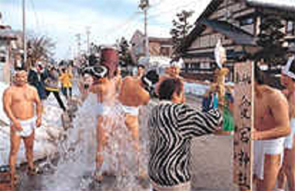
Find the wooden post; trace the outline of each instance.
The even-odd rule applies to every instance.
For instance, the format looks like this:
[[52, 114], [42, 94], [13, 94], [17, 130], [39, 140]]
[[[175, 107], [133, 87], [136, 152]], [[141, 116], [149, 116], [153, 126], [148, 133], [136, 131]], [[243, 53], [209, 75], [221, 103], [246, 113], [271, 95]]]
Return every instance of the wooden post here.
[[246, 63], [239, 63], [235, 64], [234, 78], [235, 86], [234, 91], [235, 89], [234, 117], [235, 123], [234, 146], [234, 168], [233, 173], [234, 183], [238, 185], [241, 190], [252, 190], [252, 174], [253, 153], [251, 136], [251, 132], [254, 125], [254, 73], [253, 67], [254, 65], [251, 61]]

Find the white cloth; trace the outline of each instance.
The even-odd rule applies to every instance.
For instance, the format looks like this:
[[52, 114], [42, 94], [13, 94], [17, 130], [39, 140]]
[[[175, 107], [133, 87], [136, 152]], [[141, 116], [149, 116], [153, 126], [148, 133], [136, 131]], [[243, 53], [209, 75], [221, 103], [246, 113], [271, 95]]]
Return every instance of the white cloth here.
[[290, 57], [287, 62], [287, 63], [282, 69], [282, 73], [288, 76], [293, 79], [295, 79], [295, 74], [291, 71], [290, 70], [292, 63], [295, 62], [294, 59], [295, 61], [295, 56], [292, 56], [294, 57]]
[[109, 114], [111, 110], [111, 107], [103, 103], [99, 102], [97, 102], [97, 109], [96, 107], [97, 111], [97, 115], [104, 116]]
[[265, 154], [272, 155], [278, 155], [280, 154], [282, 156], [284, 148], [284, 143], [285, 137], [282, 137], [280, 138], [268, 140], [260, 140], [254, 141], [254, 161], [253, 172], [258, 178], [262, 180], [263, 179], [264, 171], [264, 160]]
[[152, 181], [151, 180], [152, 187], [153, 185], [154, 190], [159, 191], [191, 191], [191, 183], [190, 181], [183, 183], [173, 186], [163, 186], [159, 185], [156, 183]]
[[[36, 117], [32, 117], [32, 118], [25, 120], [19, 120], [21, 126], [23, 130], [22, 131], [18, 131], [16, 132], [19, 136], [24, 137], [29, 137], [32, 133], [33, 131], [36, 127]], [[12, 122], [11, 125], [13, 125]]]
[[138, 116], [139, 112], [139, 108], [138, 107], [130, 106], [122, 105], [122, 108], [125, 114], [129, 114], [134, 116]]
[[284, 144], [284, 147], [288, 149], [292, 149], [293, 145], [293, 138], [295, 134], [295, 118], [292, 118], [290, 122], [291, 132], [288, 136], [286, 136]]

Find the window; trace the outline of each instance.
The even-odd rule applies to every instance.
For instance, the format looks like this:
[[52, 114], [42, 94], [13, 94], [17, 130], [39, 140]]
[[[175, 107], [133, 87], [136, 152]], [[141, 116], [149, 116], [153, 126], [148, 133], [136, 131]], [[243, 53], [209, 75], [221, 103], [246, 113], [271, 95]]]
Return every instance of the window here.
[[160, 51], [160, 55], [167, 56], [169, 56], [169, 48], [165, 47], [161, 47]]
[[200, 69], [210, 69], [210, 63], [201, 63], [200, 65]]
[[247, 18], [243, 18], [240, 22], [240, 26], [250, 25], [254, 23], [254, 18], [252, 17], [245, 17]]

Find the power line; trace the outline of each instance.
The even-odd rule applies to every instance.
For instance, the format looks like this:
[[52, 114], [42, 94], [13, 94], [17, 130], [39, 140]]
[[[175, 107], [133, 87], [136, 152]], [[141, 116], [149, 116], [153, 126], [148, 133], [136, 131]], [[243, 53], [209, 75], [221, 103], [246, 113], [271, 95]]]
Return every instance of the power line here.
[[170, 13], [178, 10], [184, 8], [188, 8], [186, 7], [194, 5], [198, 3], [197, 1], [193, 1], [195, 2], [191, 2], [185, 5], [178, 6], [168, 10], [157, 13], [153, 15], [152, 13], [148, 18], [149, 19], [157, 17], [165, 14], [169, 14]]
[[141, 13], [139, 12], [135, 12], [123, 22], [122, 23], [107, 30], [106, 29], [106, 33], [113, 32], [113, 31], [119, 29], [117, 28], [121, 28], [133, 21], [134, 17], [135, 19], [137, 15]]
[[35, 7], [34, 0], [29, 1], [31, 2], [31, 5], [35, 16], [36, 24], [37, 28], [40, 30], [41, 29], [40, 24], [37, 13]]
[[166, 1], [168, 0], [158, 0], [160, 1], [154, 4], [150, 5], [150, 9], [154, 9], [158, 7]]
[[121, 24], [111, 28], [113, 29], [111, 30], [107, 30], [106, 33], [106, 37], [109, 38], [110, 36], [114, 36], [116, 34], [121, 33], [125, 33], [128, 29], [129, 31], [130, 26], [133, 26], [134, 23], [131, 22], [134, 21], [138, 19], [138, 17], [136, 17], [139, 13], [140, 12], [135, 12], [132, 16], [127, 19], [126, 22], [121, 23]]

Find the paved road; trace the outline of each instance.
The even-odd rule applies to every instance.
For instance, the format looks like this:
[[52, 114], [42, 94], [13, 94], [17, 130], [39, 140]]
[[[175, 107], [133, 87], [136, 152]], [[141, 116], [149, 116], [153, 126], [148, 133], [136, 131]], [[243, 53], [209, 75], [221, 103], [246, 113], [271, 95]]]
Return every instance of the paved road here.
[[[232, 136], [217, 136], [211, 135], [197, 138], [193, 140], [192, 151], [192, 182], [193, 190], [204, 191], [234, 191], [239, 190], [232, 183], [232, 140]], [[34, 191], [39, 191], [46, 190], [46, 185], [42, 185], [42, 180], [47, 179], [50, 174], [46, 174], [40, 175], [33, 177], [28, 177], [24, 175], [25, 170], [22, 170], [22, 182], [17, 191], [25, 191], [29, 190]], [[187, 96], [187, 102], [195, 107], [200, 107], [200, 99], [191, 96]], [[102, 189], [96, 186], [93, 186], [88, 189], [91, 190], [100, 190]], [[62, 187], [61, 190], [52, 190], [55, 191], [62, 191]]]
[[[211, 135], [197, 138], [193, 139], [192, 150], [192, 185], [194, 190], [203, 191], [235, 191], [239, 189], [232, 183], [232, 169], [233, 147], [233, 136], [221, 136]], [[200, 99], [193, 96], [187, 95], [187, 103], [196, 107], [200, 107], [201, 103]]]

